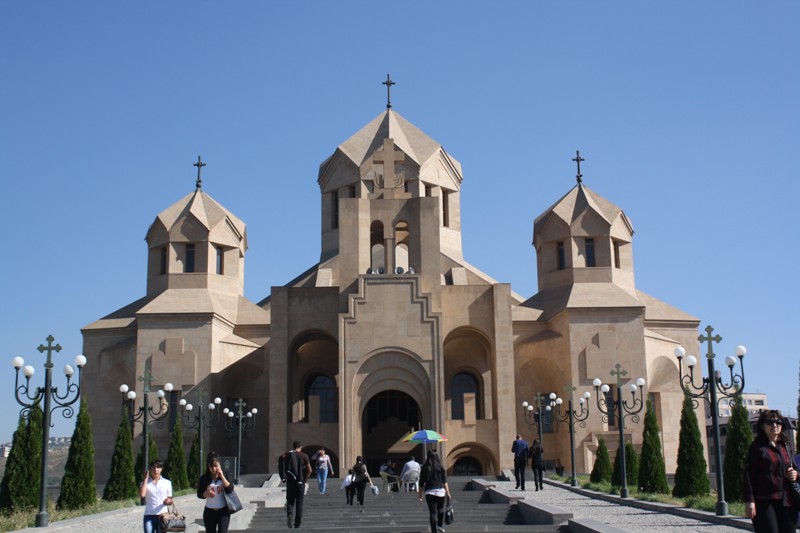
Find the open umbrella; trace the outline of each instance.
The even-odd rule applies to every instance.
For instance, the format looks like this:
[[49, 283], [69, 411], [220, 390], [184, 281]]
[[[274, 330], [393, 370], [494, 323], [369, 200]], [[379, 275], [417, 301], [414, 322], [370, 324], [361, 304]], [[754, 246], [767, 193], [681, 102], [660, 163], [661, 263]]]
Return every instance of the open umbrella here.
[[418, 431], [412, 432], [402, 439], [404, 442], [408, 442], [423, 443], [423, 444], [439, 442], [449, 440], [444, 436], [435, 431], [423, 429]]

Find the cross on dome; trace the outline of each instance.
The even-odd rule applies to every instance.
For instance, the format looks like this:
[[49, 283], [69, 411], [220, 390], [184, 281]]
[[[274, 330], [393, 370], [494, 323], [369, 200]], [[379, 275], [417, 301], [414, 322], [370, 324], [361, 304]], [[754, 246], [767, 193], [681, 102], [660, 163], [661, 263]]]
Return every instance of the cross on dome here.
[[577, 163], [577, 173], [576, 177], [577, 179], [577, 183], [582, 183], [582, 176], [580, 168], [580, 163], [586, 160], [580, 156], [580, 154], [579, 150], [576, 150], [576, 157], [572, 159], [572, 161]]
[[391, 103], [390, 94], [391, 86], [395, 85], [396, 83], [391, 80], [390, 76], [391, 75], [387, 73], [387, 77], [386, 81], [382, 82], [382, 84], [387, 86], [387, 103], [386, 107], [387, 109], [391, 109], [392, 107]]
[[201, 171], [202, 167], [206, 166], [206, 164], [202, 162], [201, 157], [202, 156], [198, 156], [198, 161], [192, 165], [198, 168], [197, 172], [196, 187], [197, 190], [201, 190], [202, 188]]

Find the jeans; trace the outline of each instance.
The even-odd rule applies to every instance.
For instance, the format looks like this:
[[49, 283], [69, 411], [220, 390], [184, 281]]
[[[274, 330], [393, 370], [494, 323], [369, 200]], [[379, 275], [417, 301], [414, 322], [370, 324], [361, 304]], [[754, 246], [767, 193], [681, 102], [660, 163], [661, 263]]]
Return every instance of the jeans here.
[[144, 515], [143, 521], [143, 525], [144, 533], [160, 533], [160, 515]]
[[321, 494], [325, 494], [326, 490], [327, 480], [327, 473], [328, 473], [327, 469], [317, 468], [317, 478], [319, 486], [319, 490]]

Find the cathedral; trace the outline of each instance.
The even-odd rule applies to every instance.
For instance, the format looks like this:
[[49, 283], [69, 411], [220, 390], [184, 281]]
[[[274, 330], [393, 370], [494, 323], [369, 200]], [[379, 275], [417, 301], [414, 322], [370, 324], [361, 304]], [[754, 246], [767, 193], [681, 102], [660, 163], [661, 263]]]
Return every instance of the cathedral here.
[[[256, 302], [244, 298], [244, 265], [247, 248], [246, 223], [202, 189], [200, 158], [195, 190], [158, 214], [147, 231], [147, 294], [83, 328], [84, 354], [93, 362], [84, 369], [84, 392], [93, 420], [97, 483], [106, 483], [123, 401], [119, 386], [126, 384], [135, 392], [138, 411], [147, 384], [152, 392], [172, 384], [161, 400], [152, 393], [150, 408], [167, 414], [149, 427], [164, 459], [174, 425], [204, 412], [204, 449], [239, 458], [242, 474], [276, 472], [278, 456], [299, 439], [310, 452], [323, 447], [329, 452], [337, 474], [363, 455], [372, 471], [388, 457], [400, 460], [422, 453], [422, 445], [403, 440], [414, 429], [432, 429], [448, 437], [436, 445], [448, 472], [457, 475], [493, 475], [512, 467], [511, 443], [518, 432], [530, 442], [541, 433], [547, 462], [571, 468], [570, 426], [558, 420], [587, 393], [588, 418], [574, 426], [575, 471], [590, 471], [600, 438], [605, 440], [613, 457], [619, 442], [619, 417], [600, 412], [594, 378], [610, 385], [609, 396], [621, 385], [630, 400], [629, 386], [644, 377], [645, 385], [634, 393], [652, 401], [659, 424], [667, 472], [675, 472], [682, 395], [673, 350], [679, 344], [697, 353], [699, 319], [635, 288], [632, 224], [622, 209], [582, 184], [579, 153], [577, 184], [533, 221], [533, 243], [537, 256], [538, 293], [523, 297], [467, 261], [462, 253], [461, 206], [462, 165], [439, 144], [387, 105], [387, 109], [337, 147], [318, 169], [321, 224], [319, 262]], [[258, 408], [242, 435], [234, 425], [244, 418], [219, 416], [224, 406], [236, 414], [240, 398], [246, 409]], [[624, 438], [641, 447], [643, 424], [636, 416], [624, 418]], [[539, 400], [544, 409], [537, 425], [521, 404]], [[549, 393], [560, 396], [564, 402], [548, 412]], [[197, 430], [184, 426], [187, 451]], [[142, 426], [134, 425], [137, 446], [141, 441]], [[207, 405], [217, 396], [221, 401], [213, 412]]]

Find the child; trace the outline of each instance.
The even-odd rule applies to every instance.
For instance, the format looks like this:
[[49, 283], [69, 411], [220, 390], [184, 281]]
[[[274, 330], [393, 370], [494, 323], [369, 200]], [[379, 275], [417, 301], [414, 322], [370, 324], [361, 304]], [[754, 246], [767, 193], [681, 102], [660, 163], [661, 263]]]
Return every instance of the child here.
[[340, 488], [343, 488], [345, 491], [346, 499], [346, 503], [352, 506], [355, 498], [355, 488], [352, 483], [353, 478], [352, 473], [353, 475], [352, 469], [350, 469], [347, 476], [345, 476], [342, 483]]

